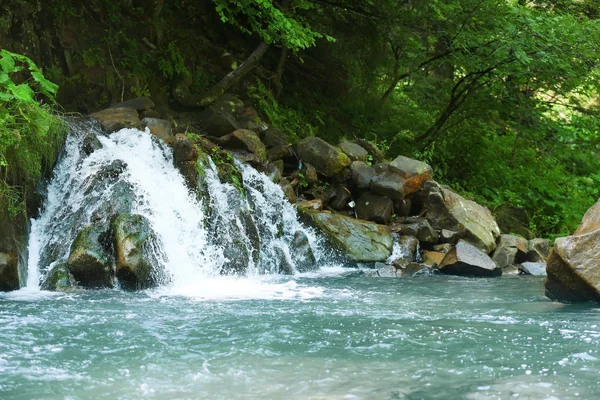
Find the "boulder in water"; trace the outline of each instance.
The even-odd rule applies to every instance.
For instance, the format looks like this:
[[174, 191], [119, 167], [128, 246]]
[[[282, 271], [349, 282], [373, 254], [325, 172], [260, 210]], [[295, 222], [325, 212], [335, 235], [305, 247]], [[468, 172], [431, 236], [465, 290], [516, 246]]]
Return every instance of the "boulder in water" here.
[[367, 151], [358, 144], [346, 141], [342, 141], [344, 142], [339, 143], [338, 147], [349, 157], [351, 161], [367, 161], [369, 155]]
[[338, 148], [331, 145], [318, 137], [309, 137], [297, 143], [298, 157], [304, 162], [311, 164], [321, 173], [328, 176], [335, 176], [351, 164], [351, 159]]
[[519, 266], [519, 270], [522, 274], [526, 275], [541, 276], [547, 276], [546, 269], [546, 264], [542, 262], [524, 262]]
[[107, 233], [106, 229], [100, 226], [88, 226], [79, 232], [71, 247], [68, 263], [69, 269], [75, 279], [81, 286], [89, 288], [113, 288], [114, 278], [112, 259], [106, 248], [110, 245], [107, 241]]
[[137, 111], [132, 108], [121, 107], [119, 108], [111, 108], [102, 110], [92, 114], [90, 116], [99, 120], [100, 123], [106, 132], [111, 133], [118, 131], [124, 128], [139, 128], [141, 123]]
[[548, 259], [546, 271], [548, 276], [545, 283], [546, 295], [552, 299], [566, 301], [589, 301], [600, 302], [600, 254], [598, 250], [600, 246], [600, 200], [585, 213], [581, 224], [572, 236], [557, 238], [554, 243], [554, 247]]
[[432, 251], [426, 251], [422, 253], [423, 260], [423, 264], [430, 266], [439, 266], [441, 263], [446, 254], [447, 253]]
[[486, 208], [455, 193], [447, 188], [443, 188], [434, 181], [429, 181], [424, 186], [423, 191], [424, 195], [423, 202], [426, 210], [425, 217], [435, 229], [446, 229], [459, 232], [464, 230], [465, 234], [463, 240], [470, 243], [487, 254], [494, 250], [496, 246], [496, 239], [500, 235], [500, 231], [490, 211]]
[[389, 163], [389, 167], [390, 171], [399, 174], [405, 182], [404, 187], [405, 193], [408, 194], [414, 193], [420, 190], [425, 182], [433, 178], [433, 170], [429, 165], [423, 162], [402, 156], [398, 156], [393, 161]]
[[18, 272], [18, 266], [17, 257], [13, 255], [2, 253], [0, 253], [0, 291], [8, 291], [17, 290], [20, 288]]
[[358, 218], [361, 219], [374, 222], [381, 224], [388, 224], [394, 209], [392, 200], [388, 198], [367, 192], [362, 194], [356, 202], [355, 210]]
[[295, 264], [297, 270], [299, 273], [313, 271], [318, 269], [317, 262], [309, 242], [308, 238], [305, 233], [301, 231], [297, 231], [291, 244], [292, 258]]
[[398, 246], [400, 247], [402, 255], [402, 260], [410, 262], [416, 262], [418, 257], [419, 241], [416, 237], [410, 236], [401, 236], [398, 240]]
[[489, 256], [473, 245], [467, 242], [460, 240], [454, 248], [448, 253], [445, 256], [438, 268], [442, 272], [446, 274], [489, 277], [499, 276], [502, 274], [502, 270]]
[[500, 236], [497, 247], [493, 253], [492, 258], [500, 268], [504, 268], [526, 261], [526, 257], [528, 250], [528, 241], [521, 237], [504, 234]]
[[387, 226], [364, 221], [327, 212], [316, 212], [301, 209], [301, 215], [306, 222], [314, 226], [321, 231], [333, 246], [338, 249], [350, 260], [356, 262], [383, 262], [388, 259], [392, 252], [393, 242], [393, 238]]
[[122, 286], [129, 289], [140, 290], [155, 286], [156, 282], [158, 263], [151, 254], [152, 241], [155, 240], [153, 231], [148, 220], [141, 215], [123, 214], [115, 216], [111, 224], [111, 228], [113, 233], [116, 267], [116, 274]]
[[52, 267], [52, 268], [46, 275], [41, 285], [41, 290], [56, 291], [65, 291], [70, 289], [75, 286], [75, 280], [70, 271], [69, 270], [67, 263], [63, 261]]

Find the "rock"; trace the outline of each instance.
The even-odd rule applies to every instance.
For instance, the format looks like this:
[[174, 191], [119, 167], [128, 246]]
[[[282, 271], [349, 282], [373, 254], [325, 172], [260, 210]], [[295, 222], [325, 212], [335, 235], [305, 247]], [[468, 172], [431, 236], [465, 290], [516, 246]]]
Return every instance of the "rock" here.
[[256, 110], [252, 107], [247, 107], [240, 111], [237, 115], [238, 129], [245, 129], [255, 131], [259, 131], [263, 130], [263, 123]]
[[355, 207], [357, 218], [382, 224], [389, 224], [393, 210], [393, 203], [391, 199], [370, 193], [363, 193], [356, 202], [356, 206]]
[[439, 266], [439, 270], [446, 274], [491, 277], [502, 275], [502, 270], [489, 256], [473, 245], [461, 239], [456, 246], [448, 253], [447, 253]]
[[260, 138], [267, 148], [271, 149], [280, 146], [284, 146], [288, 145], [288, 141], [286, 136], [280, 129], [276, 128], [270, 128], [266, 130], [259, 133]]
[[152, 241], [155, 240], [149, 221], [141, 215], [121, 214], [114, 218], [111, 224], [113, 235], [116, 265], [116, 275], [123, 287], [134, 290], [142, 290], [156, 285], [158, 261], [151, 255]]
[[550, 241], [546, 239], [541, 239], [537, 238], [529, 241], [529, 250], [527, 254], [527, 261], [532, 262], [546, 262], [548, 258], [550, 250]]
[[554, 247], [548, 259], [546, 271], [548, 276], [545, 283], [546, 295], [552, 299], [566, 301], [589, 301], [600, 302], [600, 254], [598, 250], [600, 246], [600, 200], [585, 213], [581, 224], [572, 236], [557, 238], [554, 243]]
[[421, 242], [434, 244], [438, 242], [439, 238], [437, 233], [426, 219], [419, 217], [409, 217], [396, 220], [390, 226], [390, 230], [395, 233], [401, 236], [414, 236]]
[[182, 134], [177, 134], [175, 137], [172, 145], [173, 149], [173, 155], [175, 163], [180, 163], [190, 161], [195, 161], [198, 157], [198, 151], [194, 145], [186, 135]]
[[294, 268], [284, 251], [284, 250], [279, 247], [275, 247], [275, 256], [279, 263], [279, 269], [278, 273], [286, 275], [294, 275]]
[[[391, 265], [385, 265], [385, 264], [380, 266], [378, 265], [375, 267], [377, 268], [370, 276], [374, 277], [389, 278], [397, 278], [402, 277], [402, 271], [398, 269], [395, 266]], [[381, 263], [376, 263], [379, 264]]]
[[89, 288], [113, 288], [114, 275], [112, 259], [106, 249], [109, 245], [107, 234], [105, 229], [97, 226], [88, 226], [82, 229], [71, 246], [70, 254], [68, 260], [68, 266], [70, 271], [75, 279], [81, 286]]
[[543, 263], [535, 262], [525, 262], [520, 265], [519, 269], [522, 273], [526, 275], [541, 276], [547, 276], [546, 269], [546, 264], [542, 262]]
[[349, 190], [345, 186], [341, 184], [331, 185], [327, 190], [327, 195], [329, 200], [329, 204], [336, 210], [342, 210], [346, 209], [347, 205], [351, 200], [351, 194]]
[[500, 237], [497, 247], [493, 253], [492, 258], [501, 269], [512, 265], [519, 264], [527, 259], [528, 243], [526, 239], [516, 236], [503, 234]]
[[413, 262], [410, 262], [400, 266], [399, 271], [402, 271], [402, 276], [407, 277], [411, 277], [419, 275], [432, 275], [436, 272], [429, 266], [425, 264]]
[[141, 122], [142, 126], [148, 128], [153, 135], [157, 137], [166, 142], [172, 139], [173, 135], [171, 123], [167, 120], [155, 118], [144, 118]]
[[349, 259], [356, 262], [384, 262], [388, 259], [392, 252], [393, 242], [393, 238], [387, 226], [364, 221], [327, 212], [316, 212], [305, 210], [300, 210], [303, 220], [319, 229], [334, 247], [338, 249]]
[[18, 261], [16, 256], [4, 253], [0, 253], [0, 291], [11, 291], [20, 289], [18, 270]]
[[132, 108], [108, 108], [92, 114], [90, 116], [99, 120], [100, 123], [106, 132], [111, 133], [118, 131], [125, 128], [139, 128], [141, 123], [136, 110]]
[[369, 155], [367, 151], [356, 143], [346, 141], [342, 141], [344, 142], [339, 143], [338, 147], [349, 157], [351, 161], [367, 161]]
[[435, 229], [446, 229], [458, 232], [465, 231], [464, 240], [472, 244], [487, 254], [494, 250], [496, 246], [496, 238], [500, 235], [500, 231], [490, 211], [486, 208], [455, 193], [448, 189], [441, 187], [433, 181], [429, 181], [424, 186], [423, 191], [424, 195], [423, 202], [426, 210], [425, 217]]
[[445, 254], [451, 251], [454, 247], [454, 246], [450, 244], [444, 243], [445, 244], [441, 244], [433, 246], [433, 250], [437, 252], [440, 252]]
[[266, 153], [268, 160], [272, 161], [276, 161], [284, 159], [292, 156], [293, 154], [289, 145], [285, 145], [287, 146], [277, 146], [270, 149]]
[[375, 170], [362, 161], [353, 161], [350, 166], [352, 180], [356, 187], [360, 190], [365, 190], [369, 189], [371, 184], [371, 180], [376, 176]]
[[380, 162], [372, 166], [377, 174], [381, 174], [386, 172], [390, 172], [390, 168], [389, 167], [390, 164], [391, 163], [383, 161], [385, 162]]
[[497, 223], [502, 233], [509, 234], [519, 235], [527, 239], [533, 239], [533, 235], [529, 228], [529, 218], [525, 209], [507, 205], [503, 205], [496, 209], [494, 213]]
[[404, 186], [405, 182], [398, 174], [391, 172], [384, 172], [372, 178], [371, 183], [371, 192], [388, 197], [394, 201], [401, 201], [405, 196], [405, 190]]
[[399, 217], [408, 217], [411, 215], [412, 203], [411, 199], [406, 198], [394, 202], [394, 210], [395, 214]]
[[278, 183], [281, 178], [282, 174], [282, 172], [277, 166], [272, 163], [271, 163], [267, 165], [267, 167], [265, 173], [273, 183]]
[[405, 182], [404, 186], [405, 194], [415, 193], [420, 190], [425, 182], [433, 178], [433, 170], [429, 165], [420, 161], [401, 156], [397, 156], [393, 161], [389, 163], [389, 167], [390, 171], [399, 174]]
[[295, 204], [296, 207], [300, 209], [305, 209], [315, 211], [321, 211], [323, 208], [323, 201], [320, 199], [316, 199], [308, 201], [303, 201]]
[[140, 112], [144, 111], [149, 110], [155, 107], [155, 103], [151, 99], [147, 97], [139, 97], [133, 99], [127, 100], [123, 102], [112, 105], [109, 107], [110, 109], [117, 108], [130, 108]]
[[410, 262], [416, 262], [418, 258], [419, 252], [418, 254], [419, 246], [419, 240], [412, 236], [400, 236], [398, 240], [398, 245], [401, 249], [402, 253], [402, 260]]
[[75, 286], [75, 280], [69, 270], [68, 266], [66, 262], [60, 262], [53, 267], [46, 275], [41, 285], [41, 290], [56, 291], [65, 291], [70, 289]]
[[201, 112], [198, 118], [197, 124], [199, 128], [210, 136], [221, 137], [229, 134], [241, 127], [236, 118], [237, 113], [243, 109], [244, 105], [240, 100], [234, 97], [221, 97], [221, 98]]
[[447, 253], [432, 251], [425, 251], [422, 255], [423, 260], [423, 264], [430, 266], [439, 266], [441, 263], [446, 254]]
[[315, 137], [308, 137], [298, 143], [298, 156], [302, 161], [312, 165], [321, 173], [327, 176], [333, 176], [339, 174], [342, 170], [346, 168], [351, 164], [351, 160], [338, 148], [331, 145], [319, 138]]
[[147, 110], [139, 112], [139, 118], [142, 120], [146, 118], [153, 118], [160, 119], [161, 117], [160, 113], [154, 110]]
[[296, 203], [297, 199], [297, 197], [294, 189], [290, 182], [285, 179], [281, 179], [279, 183], [279, 184], [282, 189], [284, 193], [284, 195], [288, 200], [292, 204]]
[[318, 175], [316, 169], [311, 165], [306, 163], [302, 165], [301, 172], [303, 175], [305, 180], [308, 185], [313, 185], [319, 181]]
[[465, 235], [464, 231], [460, 232], [453, 231], [446, 229], [442, 229], [439, 236], [442, 243], [446, 243], [455, 244]]
[[371, 155], [373, 159], [373, 162], [378, 163], [385, 161], [385, 156], [383, 152], [378, 148], [376, 144], [363, 139], [357, 139], [352, 142], [355, 143], [367, 151], [369, 155]]
[[246, 150], [255, 155], [260, 163], [264, 163], [267, 158], [267, 152], [265, 147], [255, 132], [245, 129], [238, 129], [231, 133], [220, 138], [219, 143], [224, 147], [234, 149], [239, 149]]
[[292, 258], [295, 264], [297, 271], [301, 273], [306, 272], [318, 270], [317, 262], [309, 242], [308, 238], [305, 233], [301, 231], [297, 231], [291, 244], [290, 250], [292, 254]]

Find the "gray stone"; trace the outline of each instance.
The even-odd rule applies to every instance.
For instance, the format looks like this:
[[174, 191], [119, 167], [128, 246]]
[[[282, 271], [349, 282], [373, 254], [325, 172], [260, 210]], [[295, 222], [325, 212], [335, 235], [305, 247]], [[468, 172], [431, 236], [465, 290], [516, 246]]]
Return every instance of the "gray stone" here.
[[493, 277], [502, 275], [502, 270], [489, 256], [473, 245], [462, 240], [460, 240], [454, 248], [449, 252], [446, 255], [439, 266], [439, 270], [444, 274], [474, 276]]
[[139, 97], [133, 99], [127, 100], [123, 102], [112, 105], [108, 108], [130, 108], [135, 110], [139, 112], [149, 110], [155, 107], [155, 103], [151, 99], [147, 97]]
[[336, 210], [342, 210], [346, 209], [347, 205], [351, 200], [351, 194], [349, 190], [345, 186], [341, 184], [336, 184], [329, 187], [327, 191], [329, 202], [332, 208]]
[[433, 244], [438, 243], [439, 237], [437, 233], [426, 219], [419, 217], [409, 217], [396, 220], [390, 226], [391, 231], [401, 236], [414, 236], [421, 242]]
[[534, 262], [546, 262], [549, 256], [550, 250], [550, 240], [537, 238], [529, 241], [529, 250], [527, 254], [527, 261]]
[[141, 122], [142, 126], [148, 128], [153, 135], [159, 138], [164, 141], [169, 141], [174, 137], [171, 124], [168, 120], [153, 118], [144, 118]]
[[521, 273], [526, 275], [543, 276], [547, 276], [546, 269], [546, 264], [542, 262], [543, 263], [535, 262], [525, 262], [520, 265], [519, 269]]
[[397, 156], [393, 161], [389, 163], [389, 170], [400, 175], [405, 182], [404, 187], [406, 194], [414, 193], [420, 190], [425, 182], [433, 178], [433, 170], [429, 165], [420, 161], [401, 156]]
[[297, 271], [301, 273], [317, 270], [318, 268], [317, 262], [307, 236], [301, 231], [297, 231], [291, 244], [292, 259], [293, 259]]
[[352, 141], [367, 151], [369, 155], [371, 155], [373, 159], [373, 162], [377, 163], [385, 161], [385, 156], [383, 152], [379, 149], [377, 145], [372, 142], [368, 141], [364, 139], [357, 139]]
[[287, 146], [277, 146], [272, 148], [267, 151], [267, 156], [268, 160], [273, 161], [277, 161], [292, 156], [293, 154], [291, 150], [290, 146], [286, 145]]
[[526, 257], [528, 249], [528, 243], [526, 239], [516, 236], [504, 234], [500, 236], [497, 247], [492, 255], [492, 259], [497, 263], [500, 268], [505, 268], [512, 265], [518, 264], [526, 260]]
[[357, 144], [347, 141], [343, 141], [337, 146], [353, 161], [367, 161], [369, 153], [363, 148]]
[[376, 176], [375, 170], [362, 161], [355, 161], [351, 163], [350, 168], [352, 176], [352, 180], [356, 187], [360, 190], [365, 190], [369, 189], [371, 184], [371, 180]]
[[398, 174], [390, 172], [384, 172], [371, 179], [371, 192], [388, 197], [394, 201], [402, 200], [405, 196], [404, 181]]
[[393, 202], [389, 198], [370, 193], [363, 193], [356, 202], [355, 210], [358, 218], [361, 219], [374, 222], [381, 224], [389, 224], [393, 210]]
[[321, 173], [327, 176], [335, 176], [341, 172], [351, 164], [351, 160], [338, 148], [331, 145], [319, 138], [315, 137], [308, 137], [297, 144], [298, 152], [298, 156], [302, 161], [312, 165]]
[[260, 138], [267, 148], [272, 148], [280, 146], [286, 146], [288, 143], [287, 137], [285, 135], [280, 129], [274, 128], [270, 128], [260, 133]]
[[92, 117], [98, 119], [101, 125], [106, 132], [111, 133], [118, 131], [124, 128], [139, 128], [141, 123], [136, 110], [132, 108], [108, 108], [89, 115]]

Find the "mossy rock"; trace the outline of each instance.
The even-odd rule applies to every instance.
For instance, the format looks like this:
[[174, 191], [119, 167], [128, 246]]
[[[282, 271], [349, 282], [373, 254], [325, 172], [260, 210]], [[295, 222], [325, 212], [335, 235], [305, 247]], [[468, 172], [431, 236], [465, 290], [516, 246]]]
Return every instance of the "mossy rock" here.
[[54, 266], [46, 275], [42, 283], [41, 288], [42, 290], [55, 291], [67, 291], [75, 286], [75, 280], [70, 271], [67, 262], [63, 261]]
[[106, 250], [110, 246], [107, 242], [107, 228], [101, 225], [99, 226], [90, 225], [82, 229], [71, 246], [71, 250], [68, 260], [69, 269], [77, 282], [82, 286], [88, 288], [112, 288], [114, 283], [114, 273], [112, 255]]
[[328, 176], [333, 176], [338, 174], [352, 163], [350, 158], [340, 149], [329, 144], [320, 138], [314, 137], [308, 137], [297, 144], [299, 158], [304, 162], [311, 164], [321, 173]]

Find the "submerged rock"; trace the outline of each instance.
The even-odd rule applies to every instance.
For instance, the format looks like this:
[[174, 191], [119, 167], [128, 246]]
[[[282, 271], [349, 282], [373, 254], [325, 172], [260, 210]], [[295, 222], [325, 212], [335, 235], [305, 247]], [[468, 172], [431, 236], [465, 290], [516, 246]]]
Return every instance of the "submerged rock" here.
[[393, 238], [387, 226], [364, 221], [327, 212], [317, 212], [305, 210], [300, 210], [305, 221], [320, 230], [334, 247], [338, 249], [352, 261], [359, 262], [375, 262], [379, 261], [383, 262], [388, 259], [392, 252], [393, 242]]
[[312, 165], [321, 173], [328, 176], [332, 176], [336, 175], [351, 164], [351, 159], [338, 148], [331, 145], [318, 137], [308, 137], [298, 143], [298, 155], [301, 160]]
[[139, 290], [154, 286], [157, 282], [158, 269], [158, 263], [152, 254], [152, 242], [155, 238], [149, 222], [146, 218], [140, 215], [124, 214], [120, 214], [114, 218], [111, 224], [115, 254], [116, 270], [116, 274], [122, 286], [129, 289]]
[[20, 287], [19, 282], [17, 257], [13, 255], [2, 253], [0, 253], [0, 291], [7, 291], [18, 290]]
[[442, 273], [454, 275], [480, 276], [489, 277], [500, 276], [502, 273], [502, 269], [498, 267], [496, 263], [486, 254], [473, 245], [462, 240], [448, 253], [447, 253], [438, 268]]
[[548, 275], [545, 283], [546, 295], [552, 299], [567, 301], [589, 301], [600, 302], [600, 254], [598, 250], [600, 246], [600, 200], [586, 212], [580, 225], [573, 235], [556, 239], [553, 250], [549, 257], [546, 270]]
[[424, 195], [423, 202], [426, 210], [425, 217], [435, 229], [446, 229], [457, 232], [464, 231], [465, 235], [463, 240], [472, 244], [485, 253], [488, 254], [496, 248], [496, 238], [500, 235], [500, 231], [490, 211], [486, 208], [474, 202], [466, 199], [448, 189], [442, 187], [433, 181], [429, 181], [425, 186], [423, 191]]
[[75, 279], [81, 286], [89, 288], [109, 288], [113, 287], [114, 279], [114, 273], [111, 255], [107, 251], [107, 232], [103, 227], [97, 226], [87, 226], [79, 233], [71, 246], [70, 254], [68, 260], [68, 266], [70, 271]]

